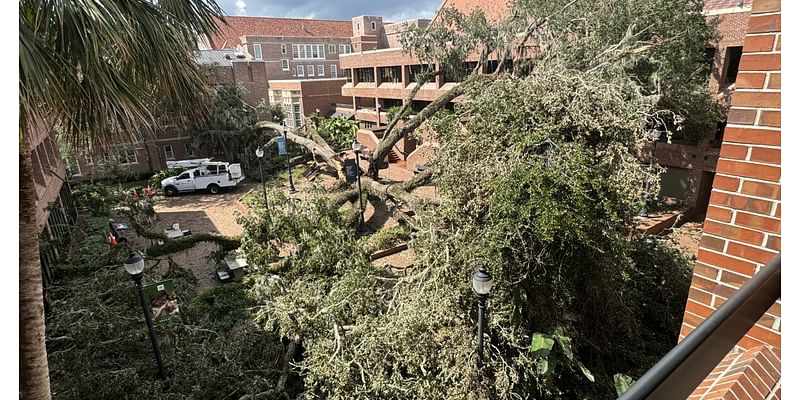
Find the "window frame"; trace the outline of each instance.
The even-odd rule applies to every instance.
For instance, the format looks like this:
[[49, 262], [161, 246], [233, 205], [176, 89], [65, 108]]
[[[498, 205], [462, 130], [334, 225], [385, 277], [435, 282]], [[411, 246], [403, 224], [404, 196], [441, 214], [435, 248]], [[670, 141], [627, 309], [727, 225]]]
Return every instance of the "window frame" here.
[[376, 31], [377, 29], [377, 25], [375, 21], [371, 21], [371, 25], [370, 23], [371, 29], [372, 31]]
[[[120, 160], [120, 165], [129, 165], [138, 164], [138, 156], [137, 152], [135, 148], [124, 148], [121, 155], [124, 160]], [[129, 162], [130, 157], [129, 157], [132, 153], [133, 158], [133, 162]]]
[[263, 60], [263, 53], [262, 49], [261, 44], [257, 43], [253, 45], [254, 53], [254, 58], [257, 60]]
[[[163, 146], [163, 148], [166, 161], [167, 160], [175, 160], [174, 154], [174, 150], [171, 144], [167, 144]], [[169, 148], [169, 152], [168, 153], [167, 148]]]
[[286, 53], [287, 55], [287, 49], [286, 44], [281, 44], [281, 54], [285, 55]]
[[287, 59], [281, 59], [281, 65], [282, 71], [289, 71], [290, 69], [289, 60]]
[[324, 77], [325, 75], [325, 70], [324, 65], [320, 64], [321, 65], [317, 65], [317, 76], [320, 77]]
[[296, 71], [297, 77], [305, 77], [305, 66], [303, 65], [297, 65], [296, 67]]
[[336, 54], [337, 52], [337, 45], [335, 44], [329, 44], [328, 47], [328, 53], [331, 54]]
[[189, 157], [190, 156], [195, 156], [193, 146], [192, 148], [192, 144], [187, 142], [188, 143], [184, 143], [184, 150], [185, 156]]
[[336, 64], [331, 64], [330, 67], [330, 77], [334, 78], [338, 78], [338, 68]]
[[308, 65], [307, 68], [307, 72], [306, 72], [308, 77], [314, 77], [315, 75], [315, 69], [314, 65]]

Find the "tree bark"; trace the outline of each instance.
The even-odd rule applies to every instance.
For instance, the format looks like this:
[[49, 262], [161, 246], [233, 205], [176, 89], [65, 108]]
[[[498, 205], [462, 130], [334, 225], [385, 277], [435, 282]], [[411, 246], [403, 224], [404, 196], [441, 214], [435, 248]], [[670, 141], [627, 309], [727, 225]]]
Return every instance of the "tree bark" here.
[[38, 248], [38, 228], [36, 222], [36, 211], [35, 188], [33, 182], [33, 169], [30, 150], [26, 148], [27, 142], [21, 141], [19, 155], [20, 172], [19, 211], [20, 234], [19, 271], [19, 336], [20, 342], [19, 353], [20, 393], [22, 398], [35, 400], [51, 398], [47, 355], [45, 344], [45, 328], [42, 273]]
[[464, 93], [466, 85], [478, 75], [471, 75], [468, 79], [443, 94], [427, 106], [418, 114], [406, 123], [400, 128], [387, 133], [373, 151], [370, 158], [370, 165], [367, 173], [375, 179], [378, 177], [378, 167], [381, 160], [386, 157], [393, 146], [408, 133], [412, 132], [417, 128], [425, 121], [431, 117], [448, 103]]

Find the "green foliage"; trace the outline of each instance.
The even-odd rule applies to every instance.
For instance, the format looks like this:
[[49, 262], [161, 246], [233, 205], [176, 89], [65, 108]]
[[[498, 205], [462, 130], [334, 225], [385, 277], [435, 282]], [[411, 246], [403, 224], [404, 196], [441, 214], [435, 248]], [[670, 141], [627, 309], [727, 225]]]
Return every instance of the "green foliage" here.
[[167, 178], [178, 175], [187, 170], [186, 168], [166, 168], [168, 169], [163, 169], [155, 173], [148, 181], [148, 183], [155, 192], [161, 189], [161, 181]]
[[[402, 107], [400, 106], [391, 106], [387, 111], [387, 116], [389, 121], [392, 121], [398, 114], [401, 111]], [[400, 118], [403, 119], [407, 118], [411, 111], [410, 107], [406, 111]]]
[[192, 287], [196, 282], [191, 274], [173, 266], [165, 276], [157, 276], [148, 271], [145, 283], [170, 278], [176, 283], [181, 309], [179, 316], [164, 320], [156, 326], [156, 331], [167, 368], [173, 372], [173, 387], [167, 392], [161, 390], [159, 381], [154, 377], [156, 369], [137, 293], [127, 273], [121, 268], [105, 269], [86, 275], [68, 278], [58, 282], [49, 291], [52, 307], [46, 323], [48, 359], [53, 394], [60, 399], [98, 399], [121, 398], [174, 399], [206, 399], [239, 398], [268, 391], [276, 385], [283, 361], [284, 347], [279, 338], [249, 321], [247, 308], [255, 305], [244, 296], [241, 285], [224, 286], [195, 297]]
[[614, 377], [615, 388], [618, 396], [622, 396], [622, 394], [626, 392], [635, 382], [631, 377], [624, 374], [615, 374]]
[[111, 214], [112, 208], [120, 203], [125, 195], [121, 191], [106, 183], [85, 182], [73, 185], [72, 190], [73, 197], [78, 207], [88, 209], [93, 216], [107, 216]]
[[411, 237], [411, 229], [404, 225], [398, 225], [388, 228], [382, 229], [375, 233], [361, 240], [366, 251], [370, 253], [391, 248], [391, 247], [396, 246], [408, 241]]
[[323, 119], [320, 128], [320, 134], [329, 142], [341, 148], [349, 148], [352, 142], [355, 138], [358, 130], [358, 125], [356, 121], [351, 120], [341, 117]]

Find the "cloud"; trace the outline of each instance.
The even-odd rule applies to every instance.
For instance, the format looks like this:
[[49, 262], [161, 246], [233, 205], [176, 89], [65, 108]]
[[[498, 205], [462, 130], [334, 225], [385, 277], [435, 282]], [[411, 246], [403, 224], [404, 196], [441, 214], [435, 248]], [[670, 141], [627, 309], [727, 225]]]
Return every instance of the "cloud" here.
[[243, 0], [236, 0], [235, 3], [237, 15], [247, 15], [246, 10], [247, 3]]
[[237, 15], [326, 19], [347, 20], [360, 15], [373, 15], [382, 16], [385, 21], [393, 22], [419, 18], [432, 18], [443, 0], [351, 0], [345, 1], [333, 0], [218, 0], [221, 7], [230, 14]]

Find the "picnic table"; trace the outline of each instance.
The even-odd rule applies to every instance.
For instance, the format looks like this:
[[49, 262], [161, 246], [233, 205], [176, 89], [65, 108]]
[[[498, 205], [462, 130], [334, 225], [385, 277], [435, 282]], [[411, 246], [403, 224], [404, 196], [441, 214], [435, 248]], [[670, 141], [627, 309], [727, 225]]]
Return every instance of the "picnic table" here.
[[246, 274], [247, 261], [244, 257], [235, 253], [233, 253], [226, 256], [223, 261], [223, 265], [224, 269], [217, 271], [218, 278], [223, 282], [231, 280], [238, 281]]
[[[187, 229], [181, 229], [180, 225], [178, 223], [171, 225], [171, 227], [164, 229], [164, 233], [169, 239], [173, 239], [185, 236], [191, 235], [191, 231]], [[159, 244], [163, 244], [163, 240], [158, 240]]]

